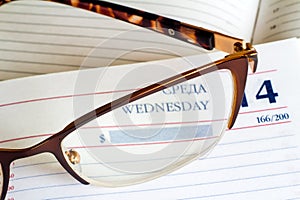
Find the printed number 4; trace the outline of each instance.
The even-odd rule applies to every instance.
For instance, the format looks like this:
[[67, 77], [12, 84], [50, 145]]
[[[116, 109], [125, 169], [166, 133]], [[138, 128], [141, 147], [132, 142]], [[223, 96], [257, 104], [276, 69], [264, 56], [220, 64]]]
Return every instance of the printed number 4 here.
[[[276, 97], [278, 97], [278, 93], [275, 93], [273, 90], [272, 85], [270, 80], [265, 80], [261, 86], [259, 90], [256, 95], [256, 99], [258, 100], [267, 98], [269, 101], [269, 103], [276, 103]], [[248, 107], [248, 103], [245, 93], [243, 99], [242, 103], [242, 107]], [[267, 93], [262, 93], [265, 92], [266, 92]], [[264, 90], [265, 87], [265, 91]]]

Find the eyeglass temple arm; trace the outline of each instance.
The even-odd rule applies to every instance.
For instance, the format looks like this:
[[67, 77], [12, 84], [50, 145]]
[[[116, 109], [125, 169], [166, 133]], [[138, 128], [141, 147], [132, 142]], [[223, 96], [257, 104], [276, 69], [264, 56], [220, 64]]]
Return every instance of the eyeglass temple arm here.
[[[196, 45], [208, 50], [217, 49], [229, 53], [235, 53], [234, 44], [239, 43], [243, 43], [243, 40], [225, 35], [217, 32], [212, 31], [175, 20], [165, 17], [161, 16], [151, 13], [128, 7], [108, 2], [99, 0], [45, 0], [60, 3], [87, 10], [104, 15], [123, 21], [158, 32], [171, 37]], [[16, 1], [14, 0], [0, 0], [0, 6], [11, 1]]]

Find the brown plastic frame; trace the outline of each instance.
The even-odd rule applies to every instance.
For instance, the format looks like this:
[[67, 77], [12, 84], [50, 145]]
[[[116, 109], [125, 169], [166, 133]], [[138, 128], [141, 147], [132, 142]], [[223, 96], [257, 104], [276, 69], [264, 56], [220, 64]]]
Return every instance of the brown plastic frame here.
[[[228, 124], [228, 128], [232, 127], [236, 119], [244, 93], [249, 64], [255, 73], [258, 60], [256, 50], [249, 45], [243, 44], [243, 40], [235, 38], [201, 28], [186, 24], [164, 17], [123, 6], [102, 1], [86, 0], [81, 1], [75, 0], [53, 0], [57, 2], [86, 9], [147, 28], [199, 46], [206, 49], [218, 48], [224, 50], [229, 53], [235, 52], [218, 61], [193, 69], [161, 81], [134, 92], [102, 106], [80, 117], [66, 126], [64, 129], [41, 142], [33, 146], [22, 149], [6, 149], [0, 148], [0, 163], [2, 168], [3, 176], [2, 190], [0, 199], [4, 200], [8, 189], [10, 173], [10, 164], [15, 160], [47, 152], [52, 153], [63, 167], [68, 172], [76, 179], [85, 185], [90, 183], [82, 178], [75, 172], [72, 169], [65, 158], [61, 145], [62, 140], [70, 133], [84, 125], [90, 121], [115, 109], [169, 87], [214, 71], [224, 69], [229, 70], [233, 77], [234, 93], [232, 111]], [[0, 0], [0, 5], [10, 1], [5, 0]]]

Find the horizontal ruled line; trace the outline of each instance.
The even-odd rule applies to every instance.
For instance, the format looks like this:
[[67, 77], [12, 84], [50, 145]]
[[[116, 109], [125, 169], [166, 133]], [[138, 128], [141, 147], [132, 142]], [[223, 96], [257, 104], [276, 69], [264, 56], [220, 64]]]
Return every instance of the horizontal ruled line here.
[[[287, 123], [291, 123], [291, 121], [284, 121], [282, 122], [275, 123], [271, 123], [260, 125], [252, 126], [248, 126], [233, 128], [226, 131], [232, 131], [241, 129], [245, 129], [261, 127], [276, 125], [286, 124]], [[16, 141], [27, 139], [37, 138], [42, 137], [51, 136], [54, 134], [41, 134], [39, 135], [35, 135], [23, 137], [18, 138], [14, 138], [6, 140], [4, 140], [0, 141], [0, 144], [3, 143], [11, 142]], [[194, 121], [192, 122], [178, 122], [168, 123], [171, 124], [182, 124], [193, 123], [197, 123]], [[221, 120], [216, 120], [219, 121]], [[207, 122], [209, 121], [204, 121]], [[100, 127], [95, 127], [98, 128]], [[74, 148], [76, 147], [71, 147]]]
[[[257, 163], [244, 165], [240, 165], [236, 166], [211, 169], [207, 170], [195, 171], [180, 173], [173, 172], [172, 174], [164, 175], [169, 177], [176, 176], [188, 175], [195, 174], [207, 173], [211, 172], [222, 171], [235, 169], [239, 169], [243, 168], [259, 166], [279, 164], [289, 162], [293, 162], [300, 161], [300, 159], [292, 159], [288, 160], [283, 160], [268, 162]], [[96, 176], [92, 178], [97, 178], [114, 177], [120, 177], [125, 175], [109, 175], [107, 176]], [[152, 172], [146, 172], [143, 174], [150, 174], [154, 172]], [[149, 162], [153, 162], [154, 159], [150, 159], [152, 160], [146, 160]], [[128, 163], [133, 161], [128, 161], [126, 162], [120, 162], [123, 163]], [[136, 163], [140, 163], [144, 161], [142, 161], [136, 161]], [[107, 164], [111, 164], [109, 163], [104, 163]], [[135, 175], [137, 174], [133, 174], [131, 175]], [[284, 150], [283, 148], [282, 150]], [[203, 160], [205, 160], [204, 158]], [[116, 163], [115, 161], [114, 163]]]
[[[295, 146], [289, 146], [282, 148], [278, 148], [266, 149], [258, 151], [252, 151], [240, 153], [231, 154], [219, 155], [221, 156], [205, 157], [200, 158], [196, 161], [202, 162], [201, 161], [205, 160], [209, 160], [220, 159], [231, 157], [236, 157], [250, 155], [255, 154], [270, 153], [280, 151], [280, 152], [284, 151], [293, 150], [293, 151], [298, 148]], [[107, 164], [125, 163], [140, 162], [159, 160], [167, 159], [178, 158], [178, 156], [174, 157], [159, 158], [135, 161], [117, 161], [106, 163]], [[14, 169], [18, 169], [23, 170], [22, 168], [27, 168], [42, 165], [54, 164], [58, 162], [56, 161], [52, 161], [54, 162], [47, 162], [31, 164], [23, 165], [19, 166], [15, 166]], [[222, 170], [224, 170], [224, 168], [214, 168], [216, 169], [212, 169], [203, 171], [198, 171], [199, 173], [206, 172]], [[290, 162], [299, 161], [300, 157], [296, 159], [283, 160], [286, 162]], [[278, 163], [284, 162], [279, 160], [279, 161], [266, 162], [265, 164]], [[99, 163], [87, 163], [84, 165], [90, 165], [97, 164]], [[262, 165], [263, 163], [256, 163], [252, 164], [250, 165]], [[249, 165], [245, 165], [241, 166], [236, 166], [236, 168], [242, 167], [246, 167]], [[188, 154], [185, 156], [196, 156], [193, 154]], [[173, 174], [171, 174], [167, 176], [173, 176]], [[175, 176], [178, 173], [174, 173]], [[182, 175], [179, 172], [178, 175]]]
[[269, 5], [269, 6], [273, 6], [283, 1], [286, 1], [284, 0], [279, 0], [270, 4]]
[[[101, 95], [102, 94], [114, 93], [135, 91], [142, 88], [136, 88], [136, 89], [118, 90], [107, 91], [91, 93], [86, 93], [69, 95], [59, 96], [49, 97], [33, 99], [26, 100], [13, 102], [2, 104], [0, 104], [0, 107], [4, 107], [9, 106], [22, 104], [27, 103], [37, 102], [42, 101], [52, 100], [59, 99], [69, 98], [81, 96], [82, 96]], [[257, 73], [257, 75], [263, 73], [270, 73], [275, 71], [277, 70], [269, 70], [267, 71], [263, 71], [259, 73]], [[253, 75], [255, 75], [254, 73]]]
[[285, 5], [285, 7], [288, 7], [293, 6], [299, 4], [300, 4], [299, 0], [298, 2], [288, 3], [290, 4]]
[[294, 134], [285, 134], [283, 135], [275, 136], [271, 137], [257, 138], [255, 139], [245, 140], [233, 142], [228, 142], [224, 143], [222, 142], [217, 145], [221, 146], [230, 145], [234, 144], [238, 144], [252, 142], [262, 141], [274, 139], [281, 139], [289, 137], [293, 137], [296, 135]]
[[[115, 57], [107, 56], [99, 56], [84, 54], [67, 53], [53, 52], [46, 52], [27, 50], [9, 49], [1, 49], [0, 47], [0, 51], [7, 52], [21, 53], [32, 54], [36, 54], [52, 56], [56, 56], [73, 57], [77, 57], [84, 58], [89, 57], [87, 58], [106, 59], [115, 59]], [[175, 56], [173, 55], [168, 53], [162, 52], [157, 52], [149, 50], [150, 51], [144, 50], [140, 50], [136, 49], [138, 50], [134, 50], [134, 52], [139, 52], [139, 53], [163, 55], [170, 56]], [[133, 62], [143, 62], [146, 60], [136, 59], [130, 59], [122, 58], [123, 57], [116, 59], [119, 60]], [[113, 50], [121, 50], [116, 48], [117, 49], [108, 48], [108, 49]], [[15, 61], [13, 60], [9, 60], [13, 62]]]
[[[77, 15], [66, 15], [54, 13], [55, 14], [45, 13], [31, 13], [15, 11], [9, 11], [1, 10], [0, 15], [3, 14], [15, 15], [30, 16], [30, 15], [35, 16], [45, 17], [50, 18], [48, 17], [59, 18], [68, 18], [77, 19], [75, 18], [82, 19], [94, 19], [99, 21], [100, 20], [111, 20], [111, 18], [95, 16], [91, 16]], [[104, 15], [99, 15], [102, 16]]]
[[[0, 19], [0, 23], [3, 24], [14, 24], [27, 25], [36, 26], [41, 27], [39, 26], [54, 27], [72, 28], [80, 29], [84, 29], [84, 30], [88, 29], [99, 30], [103, 30], [104, 28], [104, 27], [98, 26], [93, 26], [79, 25], [61, 24], [39, 23], [41, 22], [28, 22], [16, 21], [12, 21]], [[125, 28], [113, 27], [105, 27], [105, 31], [106, 30], [115, 31], [127, 31], [129, 30]], [[137, 32], [141, 31], [138, 29], [134, 31]]]
[[282, 160], [267, 162], [254, 163], [252, 164], [242, 165], [226, 167], [222, 167], [213, 169], [197, 171], [187, 172], [181, 173], [177, 173], [166, 175], [169, 176], [176, 176], [190, 174], [195, 174], [208, 172], [221, 171], [226, 170], [237, 169], [251, 167], [256, 166], [271, 165], [278, 164], [282, 163], [291, 162], [299, 161], [300, 159], [289, 159], [285, 160]]
[[249, 126], [241, 127], [233, 128], [227, 131], [232, 131], [244, 129], [255, 128], [268, 126], [277, 125], [278, 125], [290, 123], [293, 121], [284, 121], [282, 122], [270, 123], [257, 125]]
[[[39, 45], [47, 46], [62, 47], [78, 48], [82, 48], [90, 50], [91, 48], [94, 49], [101, 49], [105, 48], [101, 46], [99, 47], [95, 45], [82, 44], [58, 43], [51, 43], [43, 41], [37, 41], [39, 42], [33, 41], [19, 40], [13, 39], [15, 40], [9, 39], [5, 39], [5, 40], [0, 38], [0, 42], [15, 43]], [[148, 40], [150, 41], [143, 40], [119, 38], [115, 38], [114, 40], [128, 41], [133, 42], [140, 42], [145, 44], [145, 46], [150, 45], [148, 49], [152, 48], [151, 44], [167, 45], [167, 46], [187, 49], [187, 48], [196, 50], [198, 48], [194, 45], [187, 47], [183, 45], [169, 42], [158, 41], [154, 41]], [[161, 55], [161, 54], [166, 55], [170, 55], [174, 56], [175, 55], [165, 52], [161, 52], [153, 50], [154, 51], [142, 49], [144, 50], [136, 49], [135, 48], [134, 52], [151, 53]], [[105, 46], [106, 51], [107, 50], [124, 51], [129, 51], [133, 49], [127, 48], [115, 47], [109, 46], [111, 47]], [[111, 39], [107, 37], [106, 37], [105, 39]]]
[[[46, 62], [32, 61], [16, 59], [6, 59], [0, 58], [0, 61], [7, 62], [19, 63], [34, 64], [38, 64], [39, 66], [41, 65], [58, 66], [67, 67], [76, 68], [80, 68], [80, 65], [78, 64], [79, 65], [75, 64], [77, 65], [72, 64], [60, 63]], [[28, 72], [31, 73], [36, 73], [34, 72]], [[86, 66], [84, 67], [88, 67], [90, 66]]]
[[31, 72], [19, 70], [18, 71], [16, 70], [10, 70], [4, 69], [0, 69], [0, 71], [4, 72], [19, 73], [25, 74], [36, 75], [40, 75], [43, 73]]
[[300, 18], [296, 18], [294, 19], [282, 22], [281, 24], [286, 24], [295, 22], [300, 21]]
[[180, 140], [166, 141], [152, 142], [138, 143], [134, 143], [118, 144], [104, 145], [86, 146], [80, 146], [68, 147], [68, 149], [80, 149], [85, 148], [83, 149], [100, 148], [119, 147], [124, 147], [131, 146], [129, 147], [138, 146], [156, 145], [167, 144], [181, 143], [188, 142], [192, 142], [196, 141], [209, 140], [218, 138], [220, 136], [215, 136], [213, 137], [206, 137], [198, 138], [188, 139]]
[[256, 75], [268, 73], [277, 72], [277, 69], [271, 69], [273, 70], [259, 71], [258, 71], [254, 73], [250, 73], [248, 74], [249, 76], [254, 75]]
[[[174, 189], [193, 187], [206, 185], [210, 185], [222, 183], [232, 182], [236, 182], [240, 181], [257, 179], [271, 177], [282, 176], [292, 174], [296, 174], [300, 173], [300, 171], [289, 171], [291, 172], [280, 173], [268, 174], [260, 176], [256, 176], [241, 178], [223, 180], [219, 181], [215, 181], [199, 183], [186, 185], [181, 185], [166, 187], [156, 188], [152, 188], [140, 190], [135, 190], [118, 192], [104, 193], [81, 195], [68, 196], [53, 198], [49, 198], [46, 200], [48, 200], [71, 199], [83, 197], [92, 197], [108, 195], [116, 195], [129, 193], [146, 192], [156, 191]], [[265, 188], [253, 190], [240, 191], [235, 193], [228, 193], [213, 195], [200, 197], [200, 198], [204, 198], [216, 196], [224, 196], [231, 195], [239, 193], [247, 193], [260, 191], [265, 190], [273, 190], [286, 187], [293, 187], [300, 186], [300, 184], [296, 184], [292, 185], [286, 185], [274, 187]]]
[[279, 15], [266, 21], [266, 23], [269, 23], [279, 18], [284, 17], [291, 15], [296, 14], [300, 12], [300, 10], [297, 10], [290, 12]]
[[52, 136], [54, 134], [40, 134], [38, 135], [34, 135], [23, 137], [16, 138], [5, 140], [0, 141], [0, 144], [10, 142], [22, 140], [35, 138], [46, 137]]
[[228, 119], [214, 119], [210, 120], [205, 120], [195, 121], [177, 122], [170, 122], [160, 123], [142, 124], [131, 124], [119, 125], [107, 126], [103, 126], [83, 127], [79, 129], [92, 129], [109, 128], [128, 127], [132, 127], [139, 126], [137, 127], [144, 126], [151, 126], [168, 125], [177, 125], [188, 124], [205, 123], [214, 122], [225, 121]]
[[12, 181], [15, 181], [22, 180], [35, 178], [46, 177], [61, 175], [65, 175], [69, 173], [65, 172], [59, 172], [57, 173], [53, 173], [49, 174], [51, 173], [46, 174], [42, 174], [31, 176], [22, 177], [16, 178], [11, 178]]
[[[283, 31], [278, 32], [267, 36], [268, 37], [262, 38], [265, 40], [278, 35], [289, 32], [294, 31], [300, 30], [300, 27], [295, 27], [293, 28], [287, 29]], [[299, 34], [298, 36], [300, 36]]]
[[[193, 171], [182, 173], [178, 172], [178, 173], [175, 172], [171, 174], [165, 175], [168, 176], [178, 176], [190, 174], [199, 174], [203, 173], [220, 171], [250, 167], [274, 164], [277, 164], [289, 162], [293, 162], [300, 161], [299, 157], [296, 159], [280, 160], [268, 162], [257, 163], [228, 167], [212, 168], [214, 169], [205, 170]], [[297, 148], [293, 146], [290, 147], [280, 148], [269, 150], [265, 150], [254, 152], [248, 152], [231, 155], [227, 155], [210, 158], [200, 158], [196, 161], [201, 162], [206, 160], [219, 159], [231, 157], [237, 157], [254, 154], [260, 154], [274, 152], [278, 151], [293, 150]], [[138, 163], [151, 162], [159, 160], [165, 160], [174, 159], [178, 158], [178, 156], [176, 157], [170, 157], [154, 159], [141, 160], [129, 161], [119, 161], [107, 162], [104, 164], [114, 164], [118, 163], [122, 164], [127, 163]], [[116, 177], [120, 177], [125, 175], [110, 175], [108, 176], [96, 176], [92, 178]], [[100, 164], [98, 163], [86, 163], [82, 165], [89, 165]], [[182, 157], [187, 157], [189, 156], [194, 157], [197, 155], [191, 155], [189, 154]], [[150, 174], [153, 172], [146, 172], [143, 174]], [[133, 174], [131, 175], [135, 175], [137, 174]]]
[[41, 101], [54, 100], [59, 99], [70, 98], [84, 96], [97, 95], [113, 93], [120, 93], [125, 92], [136, 91], [136, 89], [130, 89], [126, 90], [122, 90], [108, 91], [92, 93], [79, 94], [69, 95], [62, 96], [48, 97], [36, 99], [27, 100], [16, 102], [9, 103], [0, 105], [0, 107], [4, 107], [9, 106], [22, 104], [27, 103], [37, 102]]
[[[291, 185], [286, 185], [274, 187], [263, 188], [259, 189], [251, 190], [246, 190], [242, 191], [234, 192], [219, 194], [205, 196], [201, 196], [188, 198], [179, 199], [177, 200], [182, 200], [199, 199], [215, 197], [225, 196], [232, 195], [241, 194], [257, 192], [262, 191], [271, 190], [275, 190], [285, 188], [296, 187], [300, 186], [300, 184], [295, 184]], [[295, 172], [298, 173], [300, 172]]]
[[253, 111], [239, 112], [239, 114], [247, 114], [261, 112], [270, 111], [275, 110], [286, 109], [289, 107], [287, 106], [281, 106], [283, 107], [278, 107], [266, 109], [256, 110]]
[[[176, 172], [171, 174], [165, 175], [169, 177], [174, 176], [180, 176], [185, 175], [198, 174], [212, 172], [228, 170], [238, 169], [256, 166], [261, 166], [279, 164], [283, 163], [299, 161], [300, 159], [288, 159], [286, 160], [280, 160], [268, 162], [252, 163], [254, 164], [241, 165], [229, 167], [224, 167], [206, 170], [193, 171], [189, 172], [185, 172], [181, 173], [181, 172], [176, 173]], [[57, 173], [38, 174], [39, 175], [26, 176], [17, 178], [13, 178], [10, 180], [15, 181], [19, 181], [28, 179], [45, 177], [52, 176], [62, 175], [66, 175], [69, 173], [65, 172], [55, 172]], [[121, 175], [116, 175], [113, 177], [118, 176], [123, 176]], [[153, 173], [151, 172], [147, 172], [147, 174]], [[107, 176], [100, 176], [103, 177], [109, 177]], [[135, 175], [137, 174], [133, 174], [131, 175]], [[108, 164], [110, 163], [105, 163]]]

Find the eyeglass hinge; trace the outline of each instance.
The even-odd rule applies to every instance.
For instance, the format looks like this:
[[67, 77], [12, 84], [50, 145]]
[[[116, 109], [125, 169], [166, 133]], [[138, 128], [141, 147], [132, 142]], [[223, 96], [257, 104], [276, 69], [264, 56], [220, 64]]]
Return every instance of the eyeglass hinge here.
[[253, 47], [251, 43], [245, 43], [237, 42], [235, 43], [234, 44], [234, 51], [237, 52], [241, 52], [246, 50], [250, 50], [254, 48]]

